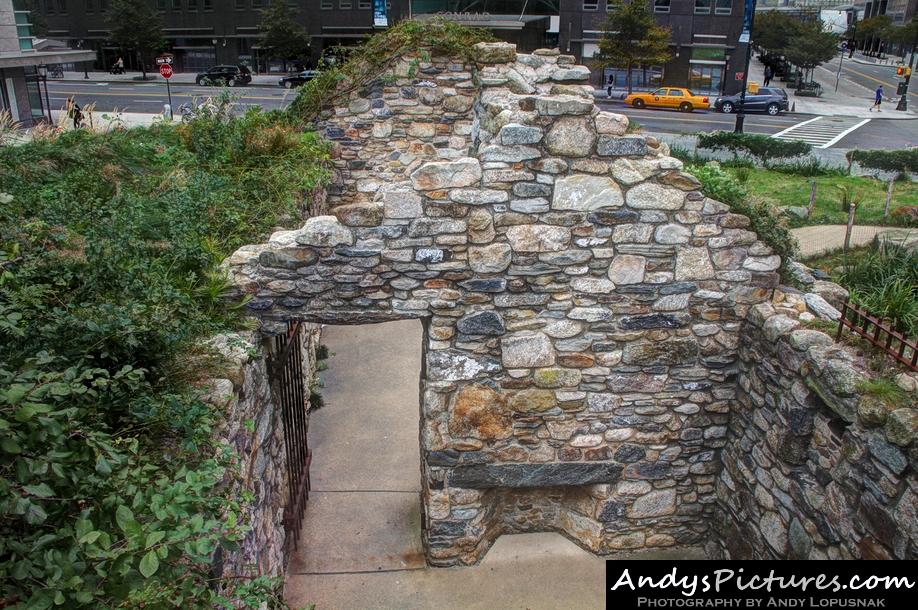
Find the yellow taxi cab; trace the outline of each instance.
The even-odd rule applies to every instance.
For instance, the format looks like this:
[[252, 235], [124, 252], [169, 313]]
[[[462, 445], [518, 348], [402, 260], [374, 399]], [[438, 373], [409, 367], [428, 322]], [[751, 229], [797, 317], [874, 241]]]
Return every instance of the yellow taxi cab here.
[[708, 109], [710, 105], [709, 98], [705, 96], [696, 95], [687, 89], [675, 87], [662, 87], [652, 92], [636, 93], [630, 94], [624, 98], [624, 103], [639, 109], [646, 107], [674, 108], [684, 112], [690, 112], [696, 109]]

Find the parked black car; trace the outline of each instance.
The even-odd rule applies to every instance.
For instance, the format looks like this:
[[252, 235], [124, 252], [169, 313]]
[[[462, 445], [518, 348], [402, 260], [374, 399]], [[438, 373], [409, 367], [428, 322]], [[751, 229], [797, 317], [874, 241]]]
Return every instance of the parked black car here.
[[252, 79], [250, 70], [246, 66], [225, 65], [221, 65], [210, 68], [204, 73], [198, 74], [195, 80], [196, 84], [200, 86], [213, 84], [214, 85], [225, 85], [231, 87], [248, 84]]
[[284, 77], [279, 80], [279, 85], [288, 89], [298, 87], [318, 76], [319, 71], [315, 70], [304, 70], [296, 74]]
[[[745, 112], [764, 112], [773, 116], [789, 109], [788, 95], [784, 89], [769, 87], [761, 87], [756, 94], [745, 94]], [[714, 106], [715, 110], [725, 113], [731, 113], [736, 112], [739, 106], [739, 94], [715, 98]]]

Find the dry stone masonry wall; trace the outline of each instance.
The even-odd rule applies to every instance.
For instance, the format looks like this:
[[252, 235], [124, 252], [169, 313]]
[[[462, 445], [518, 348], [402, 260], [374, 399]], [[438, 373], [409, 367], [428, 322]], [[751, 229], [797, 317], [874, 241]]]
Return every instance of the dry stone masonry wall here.
[[857, 390], [869, 376], [860, 357], [824, 333], [801, 326], [800, 319], [813, 293], [798, 293], [786, 288], [776, 292], [772, 303], [757, 304], [748, 313], [748, 323], [741, 337], [739, 388], [718, 483], [718, 498], [725, 511], [717, 522], [717, 543], [711, 545], [711, 553], [737, 559], [762, 558], [829, 559], [918, 559], [918, 482], [915, 475], [918, 458], [918, 400], [912, 387], [912, 406], [891, 407], [879, 397]]
[[[268, 373], [268, 364], [273, 348], [272, 342], [263, 340], [259, 333], [220, 334], [209, 343], [225, 361], [225, 377], [211, 380], [206, 390], [205, 399], [223, 411], [225, 424], [216, 433], [216, 440], [227, 445], [231, 453], [237, 457], [238, 475], [229, 474], [225, 483], [245, 508], [238, 519], [251, 528], [235, 551], [221, 550], [215, 560], [215, 572], [226, 578], [246, 578], [256, 576], [284, 576], [287, 564], [287, 533], [283, 524], [284, 509], [288, 501], [288, 475], [281, 410]], [[320, 334], [318, 325], [306, 325], [305, 331], [299, 335], [304, 380], [312, 381], [316, 370], [315, 356]]]
[[408, 58], [323, 117], [318, 127], [333, 144], [337, 179], [329, 192], [330, 215], [309, 219], [301, 229], [275, 233], [267, 243], [239, 249], [226, 265], [265, 333], [281, 332], [289, 319], [348, 324], [416, 317], [425, 321], [424, 366], [421, 383], [423, 526], [429, 563], [436, 565], [474, 564], [500, 533], [554, 529], [597, 552], [704, 544], [714, 532], [709, 525], [727, 518], [718, 503], [717, 484], [736, 395], [744, 323], [753, 306], [770, 301], [781, 260], [748, 229], [750, 221], [698, 192], [699, 184], [656, 138], [629, 133], [626, 117], [596, 109], [586, 80], [590, 71], [554, 49], [520, 55], [507, 43], [480, 43], [473, 65], [446, 58]]

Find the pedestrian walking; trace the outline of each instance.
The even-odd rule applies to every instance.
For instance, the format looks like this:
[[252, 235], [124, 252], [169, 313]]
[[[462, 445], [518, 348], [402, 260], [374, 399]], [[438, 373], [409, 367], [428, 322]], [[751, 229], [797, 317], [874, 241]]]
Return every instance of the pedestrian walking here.
[[72, 97], [68, 103], [68, 114], [73, 123], [73, 130], [79, 130], [82, 126], [83, 115], [80, 107]]
[[610, 74], [607, 83], [607, 97], [612, 97], [612, 91], [614, 87], [615, 83], [615, 74]]
[[880, 112], [880, 108], [883, 96], [883, 89], [882, 84], [876, 88], [875, 94], [875, 98], [873, 106], [868, 110], [872, 112], [875, 108], [877, 112]]
[[768, 87], [773, 76], [773, 70], [770, 65], [766, 65], [764, 71], [764, 86]]

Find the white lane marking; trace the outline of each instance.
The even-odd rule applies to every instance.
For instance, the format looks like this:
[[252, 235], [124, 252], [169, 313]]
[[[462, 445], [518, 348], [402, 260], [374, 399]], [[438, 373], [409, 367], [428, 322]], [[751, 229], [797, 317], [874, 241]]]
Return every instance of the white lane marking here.
[[869, 122], [872, 119], [864, 119], [864, 120], [845, 130], [839, 134], [820, 148], [827, 148], [831, 146], [839, 141], [844, 137], [855, 130]]
[[802, 122], [794, 125], [772, 135], [773, 138], [777, 138], [796, 128], [809, 124], [824, 118], [823, 116], [819, 116]]

